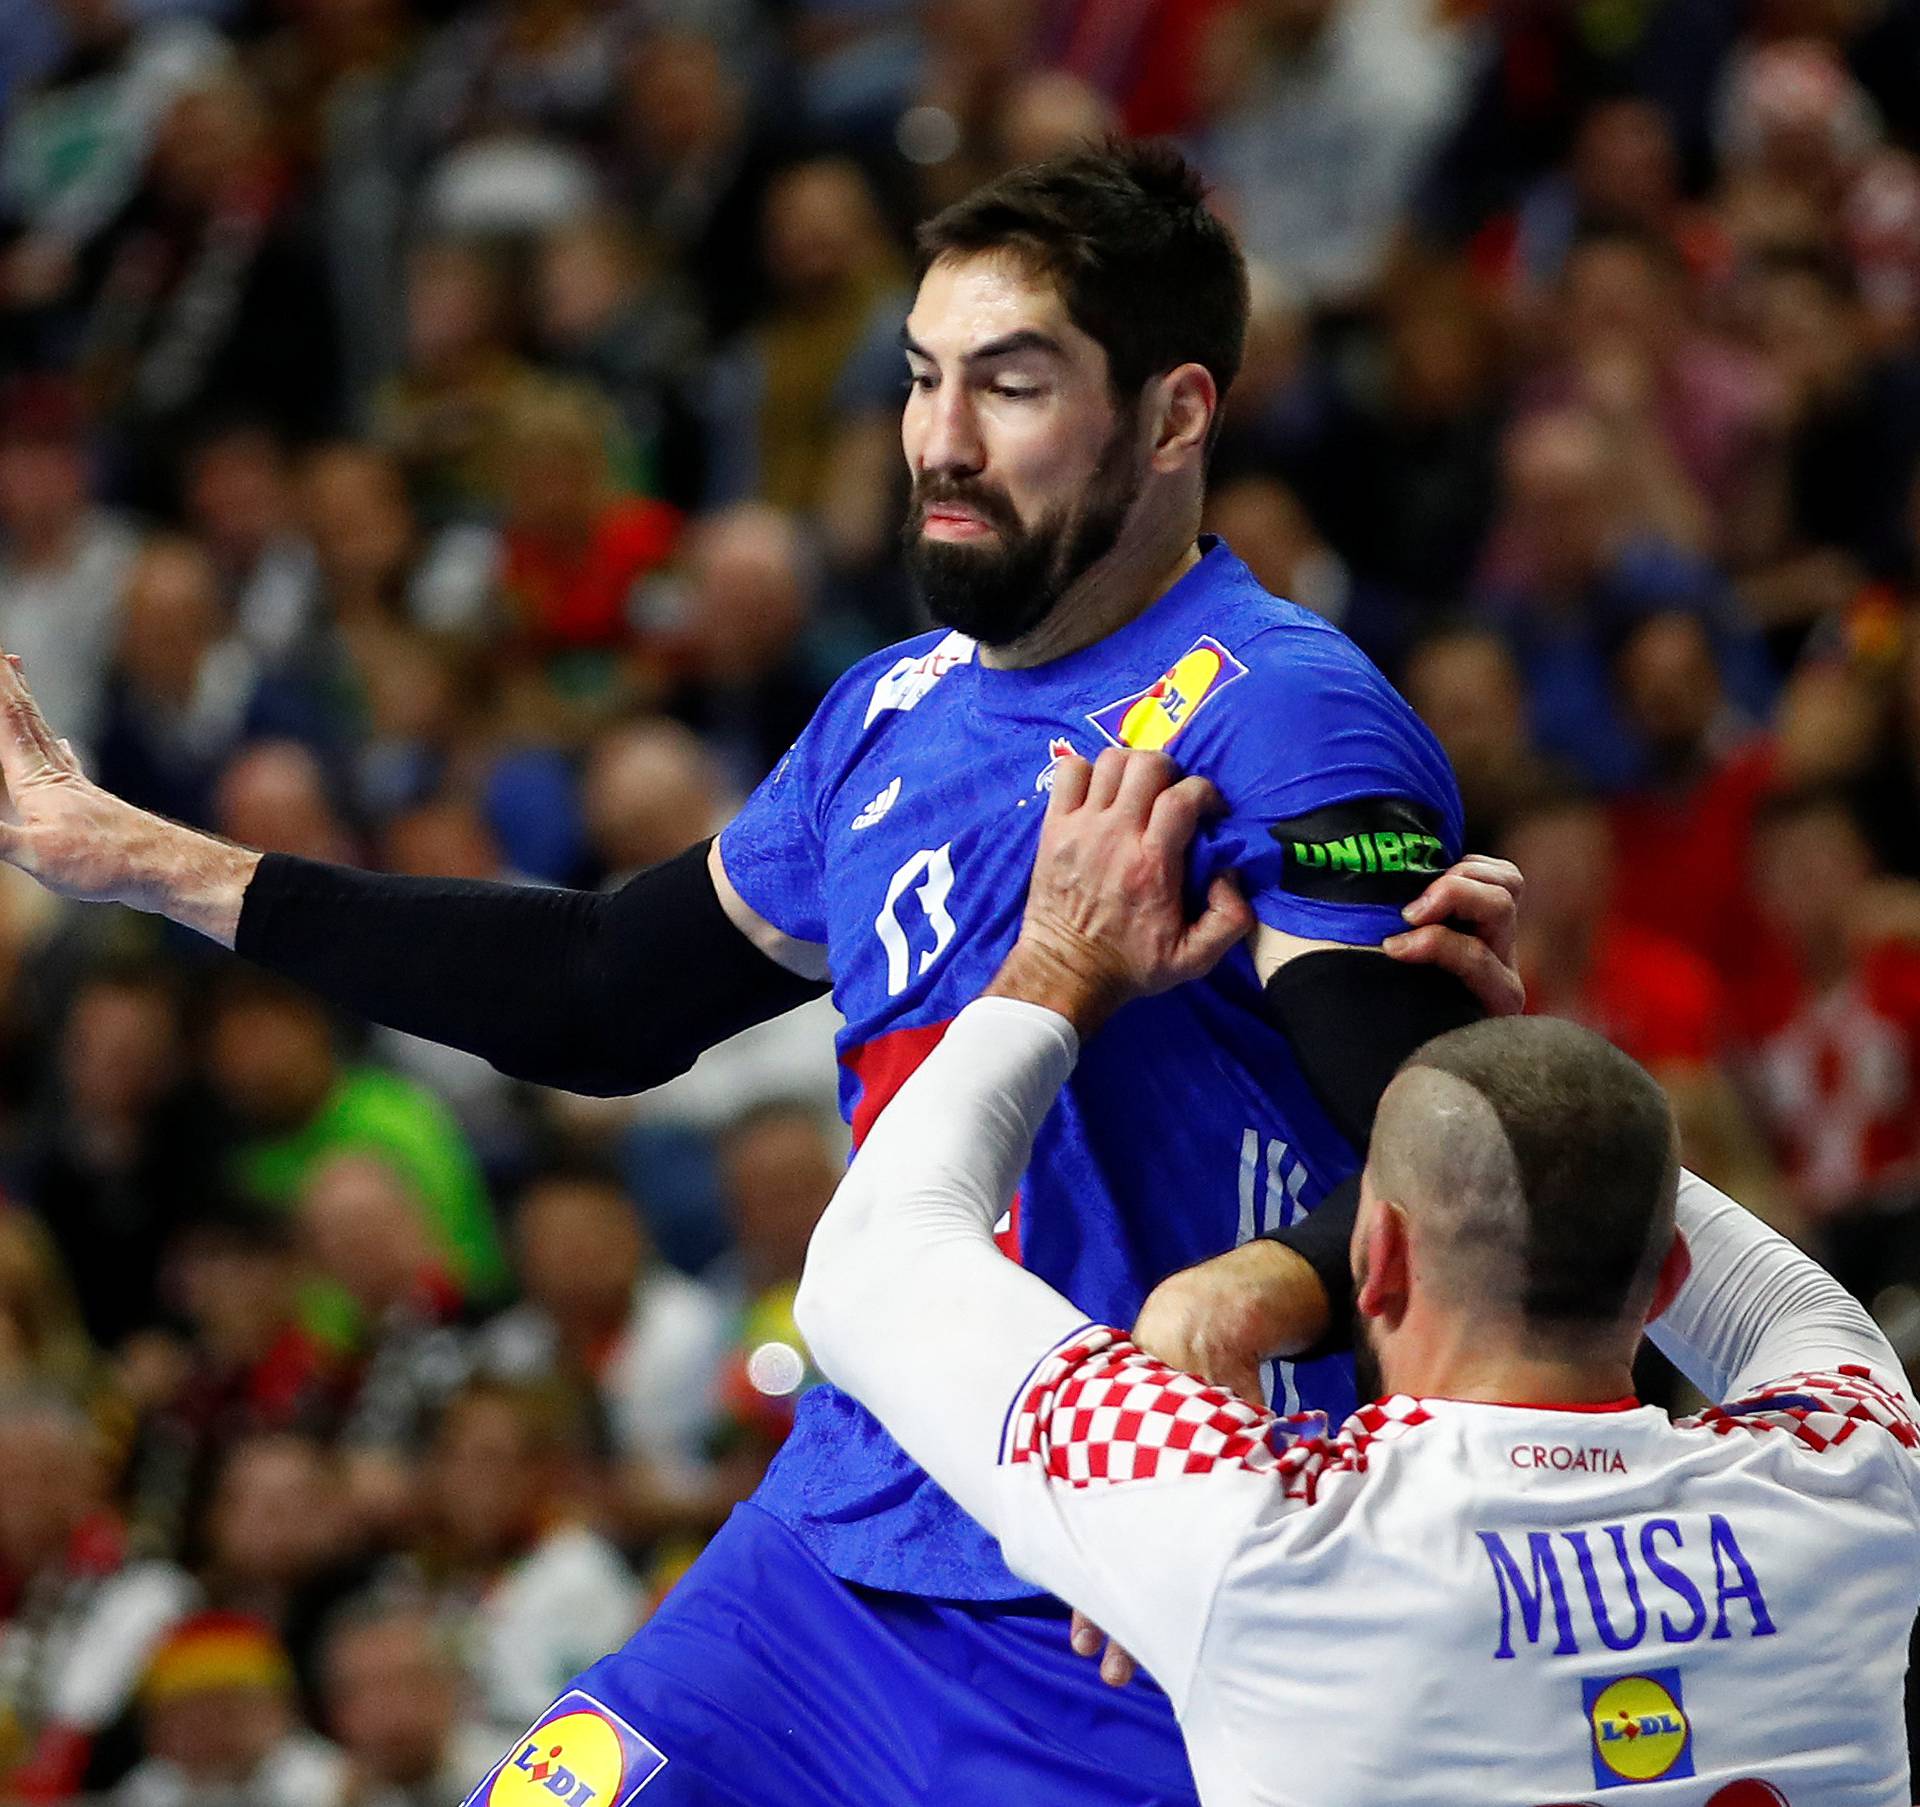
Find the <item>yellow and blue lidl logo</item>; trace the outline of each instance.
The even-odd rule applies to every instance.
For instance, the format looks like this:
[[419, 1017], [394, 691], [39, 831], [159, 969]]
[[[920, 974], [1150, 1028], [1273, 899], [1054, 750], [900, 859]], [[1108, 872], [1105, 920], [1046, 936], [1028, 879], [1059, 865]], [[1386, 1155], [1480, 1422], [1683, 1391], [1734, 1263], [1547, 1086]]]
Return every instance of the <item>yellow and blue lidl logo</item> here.
[[470, 1798], [467, 1807], [624, 1807], [666, 1766], [667, 1757], [618, 1715], [578, 1689], [563, 1696], [513, 1748]]
[[1111, 743], [1140, 750], [1164, 750], [1208, 698], [1247, 673], [1248, 668], [1215, 638], [1204, 636], [1148, 688], [1098, 709], [1088, 718]]
[[1595, 1785], [1602, 1788], [1693, 1776], [1692, 1728], [1683, 1706], [1681, 1677], [1677, 1668], [1662, 1668], [1616, 1678], [1596, 1678], [1582, 1682], [1584, 1706], [1592, 1736]]

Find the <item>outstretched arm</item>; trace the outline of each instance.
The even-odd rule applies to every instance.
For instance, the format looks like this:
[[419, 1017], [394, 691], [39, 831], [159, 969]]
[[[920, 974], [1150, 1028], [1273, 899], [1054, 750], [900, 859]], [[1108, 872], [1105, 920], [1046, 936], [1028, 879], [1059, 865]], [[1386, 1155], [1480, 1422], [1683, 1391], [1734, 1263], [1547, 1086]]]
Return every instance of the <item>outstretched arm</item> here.
[[513, 1077], [592, 1093], [636, 1092], [686, 1069], [704, 1048], [818, 994], [825, 965], [818, 949], [783, 937], [739, 900], [710, 849], [698, 847], [606, 894], [501, 884], [397, 877], [251, 851], [136, 808], [94, 784], [42, 718], [12, 658], [0, 659], [0, 763], [13, 819], [0, 824], [0, 855], [64, 897], [124, 904], [178, 921], [372, 1020], [479, 1054]]
[[1798, 1374], [1864, 1369], [1914, 1410], [1914, 1398], [1893, 1348], [1865, 1309], [1824, 1268], [1729, 1197], [1691, 1173], [1681, 1173], [1675, 1223], [1685, 1251], [1686, 1274], [1671, 1302], [1648, 1326], [1650, 1338], [1710, 1400], [1740, 1400], [1773, 1383]]

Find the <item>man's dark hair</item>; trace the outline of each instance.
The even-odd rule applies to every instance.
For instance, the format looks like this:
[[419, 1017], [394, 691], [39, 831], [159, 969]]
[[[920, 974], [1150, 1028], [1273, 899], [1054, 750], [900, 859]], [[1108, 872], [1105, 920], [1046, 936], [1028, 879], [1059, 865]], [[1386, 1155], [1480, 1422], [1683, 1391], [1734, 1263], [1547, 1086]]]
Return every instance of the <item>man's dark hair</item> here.
[[1223, 400], [1241, 364], [1249, 308], [1246, 264], [1231, 230], [1207, 207], [1205, 183], [1173, 147], [1157, 142], [1114, 140], [1099, 148], [1071, 151], [1009, 172], [970, 193], [922, 225], [916, 234], [920, 276], [939, 259], [1005, 251], [1054, 283], [1073, 322], [1105, 349], [1115, 397], [1131, 400], [1152, 377], [1191, 361], [1208, 369]]
[[[1487, 1219], [1488, 1207], [1505, 1220], [1509, 1256], [1517, 1257], [1517, 1307], [1527, 1324], [1552, 1333], [1605, 1327], [1650, 1300], [1671, 1236], [1678, 1171], [1674, 1120], [1664, 1092], [1645, 1070], [1599, 1035], [1562, 1019], [1524, 1017], [1482, 1021], [1437, 1037], [1418, 1050], [1401, 1069], [1403, 1075], [1423, 1069], [1449, 1076], [1470, 1088], [1489, 1110], [1505, 1149], [1486, 1146], [1494, 1132], [1480, 1113], [1449, 1113], [1445, 1127], [1402, 1149], [1395, 1164], [1415, 1172], [1424, 1196], [1443, 1211]], [[1488, 1191], [1488, 1175], [1502, 1175], [1517, 1199], [1466, 1198], [1461, 1194]], [[1495, 1263], [1500, 1251], [1482, 1248], [1481, 1259]], [[1400, 1133], [1420, 1131], [1410, 1113]]]

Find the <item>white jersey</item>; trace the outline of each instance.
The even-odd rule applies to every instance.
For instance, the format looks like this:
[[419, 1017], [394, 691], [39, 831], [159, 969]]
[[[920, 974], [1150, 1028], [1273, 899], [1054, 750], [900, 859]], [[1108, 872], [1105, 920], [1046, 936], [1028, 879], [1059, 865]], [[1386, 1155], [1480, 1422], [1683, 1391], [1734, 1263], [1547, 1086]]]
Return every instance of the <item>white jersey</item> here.
[[1052, 1014], [995, 999], [972, 1007], [881, 1118], [816, 1236], [801, 1321], [826, 1372], [867, 1401], [917, 1458], [1000, 1537], [1010, 1566], [1084, 1610], [1143, 1661], [1172, 1698], [1206, 1807], [1558, 1807], [1910, 1807], [1900, 1688], [1920, 1590], [1920, 1427], [1899, 1365], [1869, 1318], [1814, 1264], [1702, 1181], [1683, 1179], [1680, 1215], [1693, 1272], [1655, 1334], [1719, 1405], [1685, 1422], [1631, 1401], [1588, 1411], [1397, 1397], [1363, 1408], [1333, 1435], [1318, 1418], [1284, 1420], [1147, 1357], [992, 1250], [990, 1225], [1076, 1052], [1071, 1030]]

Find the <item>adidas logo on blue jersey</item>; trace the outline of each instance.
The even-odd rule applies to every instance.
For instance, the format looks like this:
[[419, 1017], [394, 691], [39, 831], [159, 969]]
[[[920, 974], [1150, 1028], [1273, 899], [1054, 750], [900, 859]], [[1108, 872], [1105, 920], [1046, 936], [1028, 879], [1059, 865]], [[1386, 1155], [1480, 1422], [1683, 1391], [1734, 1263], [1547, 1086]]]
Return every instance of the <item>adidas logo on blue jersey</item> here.
[[858, 831], [872, 827], [884, 818], [898, 799], [901, 791], [901, 779], [897, 776], [867, 804], [852, 821], [851, 830]]

